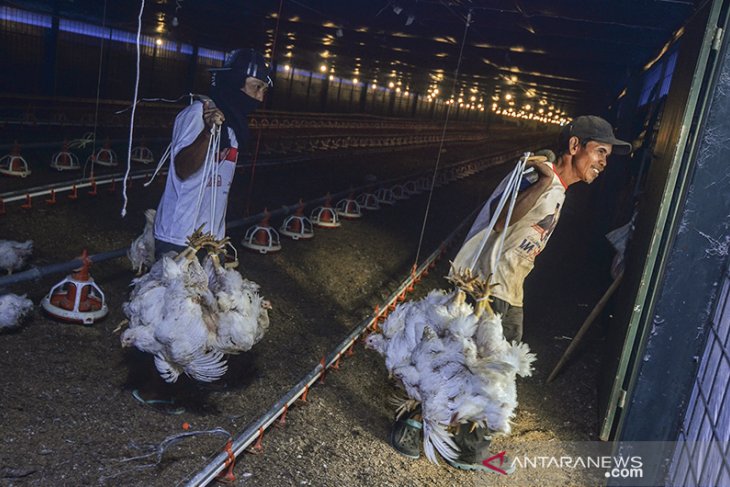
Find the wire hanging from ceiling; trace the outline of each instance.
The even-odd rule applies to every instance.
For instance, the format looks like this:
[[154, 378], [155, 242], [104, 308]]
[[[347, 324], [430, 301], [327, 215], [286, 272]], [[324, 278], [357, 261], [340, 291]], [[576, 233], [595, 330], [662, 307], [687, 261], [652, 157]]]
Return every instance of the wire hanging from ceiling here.
[[[442, 152], [452, 104], [448, 104], [445, 117], [438, 151], [436, 161], [434, 168], [430, 187], [417, 249], [414, 265], [417, 266], [421, 251], [426, 227], [430, 210], [431, 203]], [[454, 78], [451, 91], [453, 96], [456, 90], [467, 36], [472, 18], [472, 10], [470, 9], [466, 17], [463, 35], [456, 67], [454, 74]]]
[[141, 51], [140, 47], [141, 41], [142, 18], [145, 5], [145, 0], [141, 0], [140, 8], [138, 16], [138, 20], [136, 40], [136, 72], [133, 103], [131, 111], [128, 149], [127, 166], [123, 182], [123, 197], [124, 201], [121, 213], [122, 218], [126, 216], [128, 199], [127, 192], [127, 184], [129, 175], [131, 168], [131, 156], [133, 140], [134, 126], [134, 120], [136, 111], [140, 76], [140, 65]]
[[[98, 67], [97, 86], [95, 104], [94, 123], [93, 132], [94, 136], [92, 142], [91, 165], [90, 176], [92, 180], [94, 177], [94, 169], [96, 149], [97, 132], [98, 122], [98, 116], [100, 100], [100, 90], [102, 71], [104, 47], [104, 37], [100, 37], [100, 50]], [[105, 29], [106, 23], [107, 0], [104, 1], [102, 20], [102, 29]], [[85, 176], [86, 165], [85, 163], [82, 173], [82, 177]]]

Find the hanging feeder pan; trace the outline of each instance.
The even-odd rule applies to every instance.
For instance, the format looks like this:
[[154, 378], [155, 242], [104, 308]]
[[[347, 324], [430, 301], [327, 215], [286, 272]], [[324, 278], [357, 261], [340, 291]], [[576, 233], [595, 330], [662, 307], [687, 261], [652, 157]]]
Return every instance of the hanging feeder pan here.
[[377, 196], [372, 193], [363, 193], [355, 199], [362, 209], [369, 210], [379, 210], [380, 208], [379, 202]]
[[358, 219], [362, 217], [362, 212], [360, 206], [354, 198], [345, 198], [338, 202], [335, 208], [336, 213], [341, 217], [349, 219]]
[[9, 154], [0, 158], [0, 173], [11, 176], [15, 176], [24, 178], [31, 174], [31, 171], [27, 162], [22, 156], [14, 154]]
[[51, 317], [63, 321], [88, 325], [92, 324], [107, 315], [108, 311], [104, 294], [90, 275], [88, 270], [91, 262], [85, 252], [82, 256], [83, 266], [72, 274], [66, 277], [53, 287], [41, 302], [41, 306]]
[[310, 239], [314, 237], [313, 225], [310, 219], [305, 216], [293, 214], [287, 217], [280, 228], [279, 233], [295, 240], [304, 239]]
[[137, 146], [132, 149], [131, 154], [131, 161], [147, 165], [153, 163], [154, 163], [154, 157], [152, 151], [148, 148], [144, 146]]
[[281, 250], [279, 235], [276, 230], [269, 225], [269, 221], [270, 215], [268, 211], [264, 210], [264, 217], [258, 224], [248, 229], [245, 234], [241, 244], [245, 248], [256, 251], [262, 254], [279, 251]]
[[59, 171], [70, 170], [77, 170], [81, 169], [81, 166], [78, 157], [74, 154], [66, 150], [62, 150], [54, 154], [50, 163], [50, 167]]

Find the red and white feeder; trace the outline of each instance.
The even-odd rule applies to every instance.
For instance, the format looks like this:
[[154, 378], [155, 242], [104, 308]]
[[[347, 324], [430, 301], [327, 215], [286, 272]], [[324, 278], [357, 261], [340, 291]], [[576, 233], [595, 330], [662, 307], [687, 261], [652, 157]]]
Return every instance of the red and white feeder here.
[[68, 141], [64, 141], [61, 150], [53, 155], [51, 160], [50, 167], [59, 171], [70, 170], [79, 170], [81, 167], [78, 157], [73, 153], [69, 151]]
[[395, 200], [393, 196], [393, 192], [388, 188], [380, 188], [376, 191], [375, 195], [378, 200], [379, 204], [391, 205], [395, 205]]
[[81, 257], [84, 265], [65, 278], [51, 289], [48, 295], [43, 298], [41, 305], [48, 314], [54, 318], [64, 321], [85, 324], [92, 324], [105, 316], [108, 312], [104, 294], [89, 274], [89, 269], [91, 262], [85, 249]]
[[372, 193], [363, 193], [355, 199], [362, 209], [369, 210], [379, 210], [380, 206], [376, 195]]
[[412, 180], [405, 183], [404, 182], [403, 188], [406, 194], [409, 195], [413, 195], [418, 194], [422, 191], [421, 190], [418, 185], [418, 181], [416, 180]]
[[304, 239], [311, 239], [314, 235], [312, 222], [304, 214], [304, 204], [301, 199], [298, 206], [294, 214], [287, 216], [279, 230], [280, 233], [295, 240]]
[[336, 212], [340, 217], [348, 219], [358, 219], [362, 217], [362, 213], [360, 205], [357, 202], [352, 193], [348, 197], [343, 199], [338, 202], [335, 208]]
[[133, 148], [131, 152], [131, 161], [147, 165], [154, 163], [154, 157], [152, 152], [145, 144], [144, 140], [142, 140], [141, 145]]
[[251, 250], [257, 251], [262, 254], [281, 250], [279, 235], [275, 229], [269, 225], [270, 214], [265, 208], [263, 219], [256, 225], [247, 230], [241, 243], [242, 246]]
[[16, 142], [10, 154], [8, 154], [0, 158], [0, 173], [12, 176], [22, 177], [24, 178], [31, 174], [31, 171], [27, 162], [20, 154], [20, 145]]
[[100, 165], [110, 167], [118, 165], [118, 160], [115, 152], [111, 149], [110, 142], [106, 140], [103, 147], [99, 149], [96, 153], [89, 156], [88, 162], [92, 162], [97, 165]]
[[391, 191], [394, 199], [397, 200], [405, 200], [409, 198], [409, 196], [405, 190], [403, 185], [397, 184], [391, 188]]
[[310, 218], [314, 225], [325, 228], [336, 228], [341, 226], [341, 222], [335, 209], [331, 205], [330, 197], [328, 196], [323, 206], [315, 208], [312, 213]]

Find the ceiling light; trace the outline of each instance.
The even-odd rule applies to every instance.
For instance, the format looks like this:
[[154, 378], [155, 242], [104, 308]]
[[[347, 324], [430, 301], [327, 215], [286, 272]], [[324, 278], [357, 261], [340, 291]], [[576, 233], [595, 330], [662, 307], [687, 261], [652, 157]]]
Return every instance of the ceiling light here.
[[322, 72], [326, 72], [327, 70], [327, 66], [323, 64], [320, 67], [320, 71]]
[[512, 95], [508, 93], [507, 94], [506, 93], [504, 97], [506, 101], [507, 99], [508, 101], [512, 99]]

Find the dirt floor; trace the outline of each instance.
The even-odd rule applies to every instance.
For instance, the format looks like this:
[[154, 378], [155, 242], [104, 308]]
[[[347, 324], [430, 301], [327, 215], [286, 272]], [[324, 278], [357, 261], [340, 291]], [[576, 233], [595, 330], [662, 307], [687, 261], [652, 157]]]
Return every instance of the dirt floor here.
[[[222, 436], [189, 437], [168, 448], [160, 459], [149, 453], [166, 438], [183, 432], [183, 422], [194, 432], [220, 427], [234, 435], [256, 419], [312, 368], [389, 294], [407, 274], [415, 259], [427, 198], [425, 193], [345, 224], [338, 230], [317, 229], [313, 241], [285, 242], [282, 252], [265, 256], [240, 252], [241, 270], [244, 276], [260, 284], [265, 297], [273, 303], [269, 333], [248, 353], [229, 358], [229, 371], [220, 382], [205, 386], [184, 378], [169, 387], [158, 378], [149, 355], [122, 349], [113, 330], [123, 317], [120, 308], [127, 296], [132, 273], [125, 258], [92, 266], [92, 274], [107, 295], [110, 316], [92, 326], [60, 324], [36, 310], [21, 329], [0, 335], [0, 411], [3, 434], [0, 438], [0, 486], [122, 485], [139, 486], [181, 485], [224, 447]], [[237, 459], [235, 485], [265, 486], [414, 485], [598, 485], [600, 481], [573, 470], [519, 469], [512, 477], [462, 471], [400, 456], [386, 443], [393, 412], [386, 400], [392, 389], [380, 357], [358, 344], [354, 355], [309, 392], [308, 400], [289, 410], [286, 427], [267, 430], [261, 455], [246, 454]], [[608, 252], [595, 246], [584, 209], [591, 203], [587, 190], [569, 197], [557, 232], [527, 284], [525, 340], [537, 354], [536, 376], [518, 381], [519, 406], [511, 436], [495, 440], [494, 451], [506, 450], [509, 456], [563, 454], [571, 450], [561, 442], [593, 441], [597, 430], [596, 379], [599, 363], [600, 333], [590, 333], [580, 352], [553, 384], [544, 381], [606, 285]], [[142, 229], [144, 208], [155, 206], [162, 188], [158, 185], [142, 191], [140, 184], [131, 191], [129, 217], [119, 218], [119, 195], [104, 194], [22, 212], [17, 209], [0, 218], [0, 238], [35, 239], [34, 266], [70, 260], [86, 248], [93, 253], [127, 246]], [[237, 177], [228, 217], [244, 214], [247, 204], [257, 211], [357, 185], [370, 173], [380, 180], [434, 167], [434, 149], [322, 160], [300, 166], [258, 171], [250, 198], [245, 197], [250, 180], [247, 173]], [[508, 168], [504, 165], [435, 190], [420, 255], [428, 255], [489, 193]], [[174, 397], [185, 413], [172, 416], [139, 404], [131, 395], [136, 388], [149, 397]], [[505, 142], [466, 150], [448, 147], [441, 163], [518, 147]], [[36, 304], [61, 275], [6, 290], [30, 295]], [[446, 258], [417, 288], [416, 297], [435, 287], [445, 287]], [[230, 233], [239, 242], [244, 228]]]

